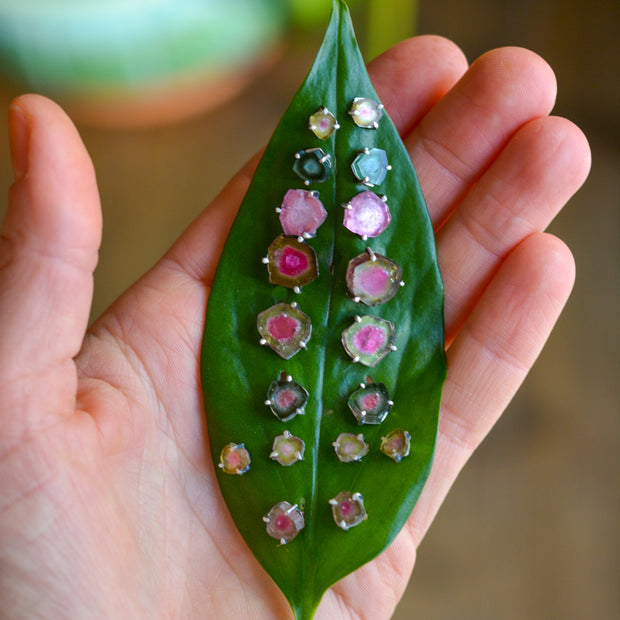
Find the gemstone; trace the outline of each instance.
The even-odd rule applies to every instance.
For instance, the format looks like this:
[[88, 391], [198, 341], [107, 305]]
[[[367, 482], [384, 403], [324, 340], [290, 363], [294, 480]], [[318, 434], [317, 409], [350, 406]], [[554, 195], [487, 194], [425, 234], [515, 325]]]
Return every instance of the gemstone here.
[[390, 399], [390, 394], [386, 387], [383, 383], [373, 383], [367, 377], [367, 383], [363, 383], [349, 396], [348, 405], [359, 424], [379, 424], [386, 418], [390, 411], [393, 403]]
[[376, 129], [383, 114], [383, 105], [369, 98], [357, 97], [353, 100], [349, 113], [356, 125], [363, 128]]
[[390, 223], [391, 217], [387, 203], [371, 191], [365, 191], [358, 194], [344, 205], [345, 211], [343, 223], [346, 228], [352, 232], [359, 235], [364, 239], [371, 237], [376, 237], [384, 231]]
[[296, 237], [283, 234], [277, 237], [270, 246], [268, 250], [267, 261], [270, 283], [295, 289], [297, 293], [301, 287], [311, 282], [318, 277], [318, 261], [315, 251], [308, 244], [299, 241]]
[[391, 351], [396, 350], [394, 345], [395, 331], [392, 323], [384, 319], [370, 315], [362, 317], [356, 317], [355, 322], [342, 332], [342, 342], [345, 349], [354, 362], [358, 362], [366, 366], [373, 367]]
[[363, 303], [369, 306], [373, 306], [385, 303], [394, 297], [400, 287], [404, 284], [401, 279], [402, 272], [400, 266], [389, 258], [375, 253], [369, 249], [364, 253], [360, 254], [349, 262], [346, 275], [346, 280], [349, 292], [354, 301]]
[[311, 337], [311, 325], [310, 318], [297, 308], [297, 304], [279, 303], [258, 314], [257, 325], [261, 338], [260, 344], [269, 346], [284, 359], [289, 359], [303, 348], [306, 348], [306, 344]]
[[318, 229], [325, 220], [327, 216], [327, 212], [318, 197], [318, 192], [302, 190], [298, 190], [290, 189], [285, 195], [281, 206], [279, 210], [279, 217], [284, 233], [288, 235], [302, 236], [306, 238], [313, 237]]
[[399, 428], [392, 431], [382, 438], [380, 450], [389, 457], [398, 463], [403, 458], [409, 455], [410, 449], [410, 433]]
[[287, 376], [286, 373], [281, 373], [280, 379], [272, 382], [269, 388], [265, 404], [269, 406], [271, 410], [278, 419], [284, 422], [304, 413], [304, 408], [309, 395], [307, 390], [293, 380], [291, 376]]
[[304, 528], [305, 523], [303, 514], [296, 505], [292, 505], [286, 501], [282, 501], [272, 507], [267, 515], [262, 519], [266, 524], [266, 528], [268, 535], [278, 540], [282, 545], [286, 544], [296, 537], [299, 532]]
[[280, 465], [289, 466], [299, 461], [303, 460], [303, 455], [305, 448], [305, 442], [299, 438], [294, 436], [288, 431], [284, 431], [283, 435], [277, 436], [274, 440], [270, 458], [277, 461]]
[[319, 148], [314, 148], [299, 151], [295, 155], [295, 162], [293, 166], [293, 170], [298, 176], [304, 180], [304, 184], [308, 185], [312, 182], [324, 182], [329, 178], [332, 168], [332, 163], [329, 155]]
[[367, 514], [364, 507], [362, 494], [358, 493], [351, 493], [347, 491], [342, 491], [334, 498], [329, 500], [332, 510], [334, 520], [339, 527], [345, 531], [357, 525], [367, 519]]
[[337, 456], [340, 461], [346, 463], [360, 461], [368, 453], [369, 447], [361, 433], [357, 435], [350, 433], [341, 433], [333, 444]]
[[386, 152], [378, 148], [365, 148], [356, 158], [353, 162], [351, 167], [356, 178], [364, 184], [372, 187], [380, 184], [384, 181], [388, 171], [392, 169], [389, 165]]
[[218, 466], [224, 473], [241, 475], [249, 470], [251, 461], [249, 453], [243, 444], [228, 443], [222, 450], [220, 456], [220, 462]]
[[324, 140], [332, 136], [335, 131], [340, 127], [335, 116], [325, 107], [323, 107], [309, 117], [309, 129], [319, 138]]

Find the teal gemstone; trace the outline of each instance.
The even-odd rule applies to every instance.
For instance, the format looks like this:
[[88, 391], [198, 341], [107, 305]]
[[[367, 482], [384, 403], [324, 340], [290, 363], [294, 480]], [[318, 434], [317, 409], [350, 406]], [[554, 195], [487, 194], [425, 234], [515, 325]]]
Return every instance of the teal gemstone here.
[[391, 168], [388, 162], [387, 155], [384, 150], [377, 148], [367, 148], [356, 157], [352, 165], [352, 169], [356, 178], [364, 184], [371, 187], [380, 184], [385, 180], [387, 173]]

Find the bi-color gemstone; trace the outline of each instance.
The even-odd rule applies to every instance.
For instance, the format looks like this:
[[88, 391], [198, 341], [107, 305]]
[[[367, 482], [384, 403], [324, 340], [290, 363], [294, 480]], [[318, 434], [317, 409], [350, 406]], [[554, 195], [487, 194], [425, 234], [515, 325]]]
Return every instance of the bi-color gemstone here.
[[363, 522], [367, 517], [362, 495], [359, 492], [351, 493], [347, 491], [342, 491], [334, 498], [329, 500], [332, 510], [334, 520], [339, 527], [345, 531]]
[[323, 107], [309, 117], [309, 129], [319, 138], [324, 140], [332, 136], [335, 131], [340, 127], [335, 116], [325, 107]]
[[342, 332], [342, 342], [345, 349], [354, 362], [358, 362], [366, 366], [373, 367], [391, 351], [395, 349], [394, 343], [395, 339], [395, 330], [392, 323], [379, 317], [368, 315], [363, 317], [356, 317], [355, 322]]
[[228, 443], [222, 450], [220, 454], [220, 462], [218, 466], [224, 473], [241, 475], [247, 472], [250, 468], [250, 455], [244, 444]]
[[295, 161], [293, 167], [294, 172], [303, 180], [306, 186], [313, 182], [324, 182], [330, 177], [332, 169], [332, 163], [329, 155], [319, 148], [312, 148], [299, 151], [295, 154]]
[[269, 512], [263, 519], [266, 524], [267, 534], [279, 541], [282, 545], [286, 544], [296, 537], [301, 530], [305, 527], [305, 522], [303, 514], [296, 505], [292, 505], [286, 501], [282, 501], [271, 508]]
[[296, 304], [289, 304], [281, 302], [261, 312], [257, 319], [257, 327], [261, 337], [260, 344], [269, 346], [284, 359], [289, 359], [298, 352], [305, 347], [311, 335], [311, 322], [309, 317], [299, 309]]
[[346, 463], [360, 461], [369, 452], [369, 447], [361, 433], [357, 435], [350, 433], [341, 433], [333, 444], [337, 456], [340, 461]]
[[390, 398], [389, 391], [383, 383], [376, 383], [370, 382], [366, 384], [362, 383], [351, 395], [348, 401], [348, 405], [359, 424], [379, 424], [386, 418], [390, 411], [393, 404]]
[[274, 439], [273, 445], [270, 458], [276, 461], [281, 465], [285, 466], [289, 466], [299, 461], [303, 460], [303, 456], [305, 448], [305, 442], [299, 438], [294, 436], [288, 431], [284, 431], [284, 433]]
[[272, 382], [269, 388], [265, 404], [268, 405], [273, 413], [279, 420], [284, 422], [304, 413], [304, 408], [309, 396], [308, 391], [303, 387], [294, 381], [291, 376], [287, 376], [286, 373], [281, 373], [280, 379]]
[[298, 289], [311, 282], [318, 277], [318, 261], [315, 251], [307, 243], [301, 242], [295, 236], [280, 235], [273, 241], [268, 250], [267, 260], [270, 282], [276, 285], [280, 285], [290, 288]]
[[382, 438], [380, 449], [383, 453], [398, 463], [403, 458], [408, 456], [410, 452], [410, 433], [399, 428], [392, 431]]
[[401, 279], [402, 271], [399, 265], [387, 257], [368, 251], [357, 256], [349, 262], [346, 274], [347, 285], [350, 296], [357, 302], [361, 302], [369, 306], [373, 306], [385, 303], [393, 298], [403, 283]]
[[377, 129], [380, 121], [383, 115], [383, 105], [369, 98], [359, 97], [355, 97], [351, 106], [349, 112], [355, 124], [360, 127], [370, 129]]

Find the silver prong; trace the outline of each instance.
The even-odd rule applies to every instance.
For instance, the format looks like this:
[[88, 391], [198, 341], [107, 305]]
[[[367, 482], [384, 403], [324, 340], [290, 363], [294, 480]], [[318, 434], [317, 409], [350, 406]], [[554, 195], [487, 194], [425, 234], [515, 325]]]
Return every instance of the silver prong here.
[[280, 544], [283, 545], [287, 544], [288, 540], [289, 539], [283, 538], [280, 539]]
[[363, 152], [364, 154], [368, 154], [370, 153], [370, 149], [368, 147], [364, 147]]
[[362, 317], [358, 315], [355, 315], [354, 320], [358, 323], [362, 321]]
[[295, 159], [300, 159], [301, 157], [301, 156], [300, 152], [296, 152], [298, 153], [295, 153]]
[[286, 429], [283, 433], [284, 437], [288, 439], [289, 438], [291, 437], [291, 433], [287, 430]]
[[341, 206], [346, 210], [351, 210], [353, 208], [351, 204], [349, 203], [345, 203]]
[[285, 511], [287, 515], [297, 510], [298, 506], [299, 505], [295, 504]]
[[392, 166], [388, 164], [386, 167], [386, 170], [390, 171], [392, 170]]
[[312, 238], [312, 235], [307, 232], [305, 232], [302, 234], [302, 238], [305, 240]]
[[304, 242], [304, 236], [301, 235], [297, 237], [297, 239], [300, 243]]
[[324, 114], [328, 114], [329, 112], [328, 108], [325, 106], [324, 105], [321, 109], [321, 112]]
[[378, 109], [384, 109], [384, 105], [381, 103], [378, 104]]
[[319, 159], [320, 163], [324, 163], [330, 159], [330, 158], [329, 154], [325, 154], [324, 156]]
[[278, 457], [278, 453], [274, 451], [270, 453], [270, 458], [272, 459], [276, 459]]
[[305, 414], [305, 410], [301, 408], [298, 408], [295, 410], [296, 414], [300, 415], [304, 415]]
[[296, 450], [295, 455], [298, 460], [303, 460], [303, 456], [301, 452]]
[[224, 468], [224, 464], [222, 463], [218, 463], [218, 467], [222, 469]]
[[355, 303], [359, 303], [361, 300], [362, 299], [358, 296], [355, 296], [353, 299], [353, 300]]
[[269, 262], [269, 261], [268, 257], [263, 257], [261, 260], [262, 263], [264, 264], [268, 264]]
[[363, 433], [362, 435], [361, 433], [357, 435], [357, 439], [361, 441], [365, 440], [364, 439]]
[[377, 121], [375, 121], [372, 123], [372, 127], [375, 129], [377, 129], [379, 125]]
[[334, 126], [335, 131], [336, 130], [340, 128], [341, 127], [339, 123], [336, 122]]
[[380, 196], [381, 200], [385, 203], [387, 203], [388, 199], [387, 195], [384, 194]]
[[292, 306], [290, 307], [297, 308], [298, 306], [297, 302], [293, 302], [290, 305]]
[[307, 348], [307, 343], [304, 341], [303, 341], [299, 343], [299, 345], [302, 349], [306, 350]]
[[348, 531], [349, 527], [348, 526], [344, 520], [341, 520], [339, 524], [339, 525], [343, 530]]
[[394, 345], [390, 345], [390, 350], [393, 351], [397, 351], [397, 347]]
[[304, 180], [304, 185], [308, 186], [310, 185], [310, 181], [308, 180]]
[[368, 238], [368, 236], [364, 234], [365, 235], [361, 235], [363, 236], [361, 237], [363, 241], [366, 241]]
[[333, 498], [329, 500], [329, 504], [333, 506], [338, 504], [338, 502]]
[[301, 288], [299, 286], [295, 286], [294, 288], [293, 286], [293, 290], [296, 294], [300, 294], [301, 292]]
[[320, 194], [318, 191], [314, 190], [309, 192], [311, 196], [315, 198], [319, 198]]
[[364, 416], [365, 418], [367, 414], [366, 410], [361, 410], [360, 412], [360, 416], [363, 418]]
[[351, 360], [355, 363], [358, 363], [360, 361], [360, 357], [357, 355]]
[[394, 404], [395, 403], [391, 400], [388, 400], [387, 403], [389, 406], [393, 406]]
[[354, 494], [353, 492], [352, 498], [354, 501], [358, 501], [362, 499], [362, 497], [360, 493], [359, 492], [355, 492]]
[[402, 279], [399, 283], [399, 286], [403, 287], [404, 285], [405, 287], [405, 283]]
[[270, 406], [272, 403], [272, 401], [268, 399], [264, 401], [264, 403], [266, 406]]
[[366, 384], [362, 382], [362, 383], [359, 384], [359, 385], [361, 389], [365, 389], [366, 388]]
[[263, 516], [263, 520], [265, 523], [269, 523], [270, 522], [270, 518], [267, 516]]
[[373, 250], [369, 247], [367, 247], [366, 250], [371, 260], [371, 262], [376, 262], [377, 258], [376, 259], [376, 255]]
[[280, 207], [276, 207], [275, 210], [276, 213], [281, 213], [282, 209]]
[[287, 374], [286, 379], [287, 382], [291, 382], [292, 380], [292, 376]]
[[260, 345], [264, 346], [265, 345], [267, 344], [267, 340], [263, 338], [262, 337], [259, 341]]

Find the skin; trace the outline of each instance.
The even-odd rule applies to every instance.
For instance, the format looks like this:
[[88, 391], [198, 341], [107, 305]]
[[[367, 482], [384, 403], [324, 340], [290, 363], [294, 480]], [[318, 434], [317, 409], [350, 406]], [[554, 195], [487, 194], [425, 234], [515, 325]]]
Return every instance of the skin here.
[[[229, 227], [250, 180], [256, 159], [245, 167], [188, 229], [168, 253], [87, 331], [102, 220], [93, 166], [73, 124], [54, 103], [38, 95], [19, 97], [10, 109], [10, 138], [15, 178], [0, 239], [0, 496], [0, 618], [290, 618], [288, 604], [250, 554], [229, 517], [218, 491], [206, 437], [198, 368], [204, 313], [214, 272]], [[418, 546], [460, 469], [500, 416], [537, 357], [570, 292], [575, 274], [572, 256], [561, 240], [542, 232], [586, 178], [591, 163], [587, 142], [578, 128], [566, 119], [549, 116], [556, 93], [554, 74], [541, 58], [521, 48], [491, 50], [468, 67], [464, 56], [449, 40], [420, 36], [402, 43], [372, 63], [369, 71], [381, 98], [402, 134], [420, 178], [436, 230], [439, 259], [445, 284], [448, 375], [444, 390], [436, 455], [431, 476], [408, 523], [385, 553], [332, 588], [322, 599], [317, 619], [390, 618], [410, 576]]]

